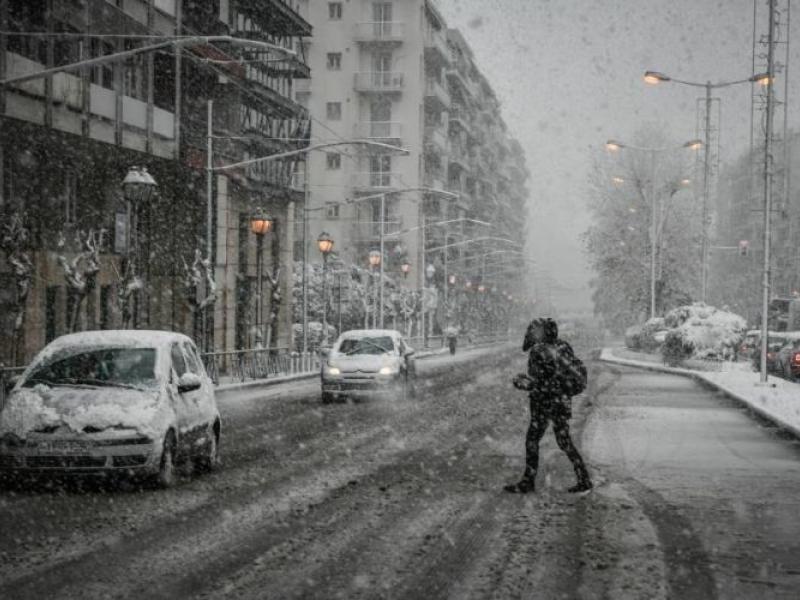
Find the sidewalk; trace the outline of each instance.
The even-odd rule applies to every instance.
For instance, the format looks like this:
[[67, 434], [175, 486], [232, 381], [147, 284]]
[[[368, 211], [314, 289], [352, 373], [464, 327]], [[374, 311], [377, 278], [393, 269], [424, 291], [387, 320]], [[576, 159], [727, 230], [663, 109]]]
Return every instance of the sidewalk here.
[[[215, 387], [216, 393], [223, 393], [255, 388], [264, 388], [297, 381], [302, 381], [320, 377], [319, 369], [309, 372], [277, 376], [264, 379], [258, 379], [239, 382], [234, 382], [221, 384]], [[448, 347], [444, 346], [440, 348], [434, 348], [416, 352], [414, 357], [418, 360], [435, 357], [449, 354]], [[483, 348], [491, 348], [508, 344], [507, 341], [484, 344], [477, 344], [470, 346], [466, 346], [460, 349], [460, 353], [471, 350], [477, 350]], [[455, 356], [459, 356], [458, 352]]]
[[759, 373], [753, 371], [749, 362], [730, 362], [712, 363], [704, 361], [691, 361], [690, 368], [675, 368], [664, 365], [659, 355], [634, 352], [624, 348], [603, 348], [599, 359], [604, 362], [690, 377], [725, 394], [748, 407], [761, 416], [795, 435], [800, 437], [800, 385], [774, 376], [769, 376], [767, 384], [761, 384]]

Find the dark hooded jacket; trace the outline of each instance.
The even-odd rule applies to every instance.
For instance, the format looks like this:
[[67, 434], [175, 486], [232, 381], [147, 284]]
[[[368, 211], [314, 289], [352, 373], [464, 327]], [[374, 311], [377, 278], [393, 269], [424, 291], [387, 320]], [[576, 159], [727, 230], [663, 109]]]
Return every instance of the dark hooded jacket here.
[[[558, 327], [554, 319], [545, 318], [532, 321], [527, 330], [523, 343], [523, 351], [528, 351], [528, 375], [533, 382], [533, 388], [529, 394], [531, 400], [540, 401], [551, 401], [566, 398], [563, 393], [561, 380], [557, 373], [559, 356], [567, 358], [574, 355], [572, 347], [565, 341], [558, 338]], [[544, 340], [536, 343], [533, 338], [533, 330], [537, 325], [541, 325], [544, 332]]]

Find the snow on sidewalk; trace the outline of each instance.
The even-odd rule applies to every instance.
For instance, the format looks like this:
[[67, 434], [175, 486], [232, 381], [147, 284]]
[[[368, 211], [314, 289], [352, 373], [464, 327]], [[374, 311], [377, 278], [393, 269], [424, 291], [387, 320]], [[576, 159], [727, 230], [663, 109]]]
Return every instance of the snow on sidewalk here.
[[654, 355], [632, 357], [635, 353], [626, 350], [622, 353], [626, 358], [619, 357], [617, 348], [604, 348], [601, 353], [600, 360], [611, 363], [642, 368], [692, 377], [708, 384], [749, 407], [756, 412], [779, 426], [800, 436], [800, 385], [774, 376], [769, 376], [767, 384], [761, 384], [759, 373], [752, 370], [749, 362], [728, 362], [718, 363], [718, 370], [713, 371], [668, 367], [653, 359]]

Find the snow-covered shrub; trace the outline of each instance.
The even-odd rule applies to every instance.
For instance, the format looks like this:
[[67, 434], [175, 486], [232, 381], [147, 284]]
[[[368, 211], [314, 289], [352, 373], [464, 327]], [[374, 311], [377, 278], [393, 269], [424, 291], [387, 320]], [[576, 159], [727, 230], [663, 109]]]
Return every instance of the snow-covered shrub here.
[[667, 332], [664, 343], [661, 348], [662, 356], [665, 364], [675, 367], [680, 365], [692, 355], [692, 347], [686, 344], [678, 328]]
[[[671, 330], [666, 339], [677, 335], [681, 346], [690, 357], [704, 359], [732, 359], [735, 355], [735, 351], [745, 334], [747, 324], [744, 318], [736, 314], [701, 303], [677, 307], [664, 316], [664, 325]], [[678, 341], [672, 341], [669, 346], [666, 342], [661, 350], [666, 362], [668, 352], [672, 357], [678, 350]]]
[[646, 352], [655, 352], [661, 346], [664, 341], [662, 336], [656, 335], [660, 332], [663, 332], [666, 328], [663, 317], [654, 317], [645, 322], [639, 334], [638, 339], [640, 349]]

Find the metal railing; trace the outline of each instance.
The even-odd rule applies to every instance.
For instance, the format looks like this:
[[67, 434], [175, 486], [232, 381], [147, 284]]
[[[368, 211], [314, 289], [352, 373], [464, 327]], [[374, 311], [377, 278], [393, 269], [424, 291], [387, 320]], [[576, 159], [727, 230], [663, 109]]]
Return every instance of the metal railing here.
[[404, 73], [391, 71], [371, 71], [369, 72], [359, 72], [354, 75], [354, 86], [357, 91], [366, 92], [397, 92], [402, 91], [404, 84]]
[[316, 372], [320, 371], [320, 363], [319, 356], [315, 353], [298, 353], [286, 348], [259, 348], [224, 352], [202, 353], [202, 360], [209, 375], [216, 385], [220, 384], [270, 378]]
[[358, 123], [356, 130], [357, 136], [361, 138], [384, 140], [400, 140], [402, 136], [402, 123], [398, 122], [380, 121], [365, 121]]
[[374, 22], [365, 22], [357, 23], [355, 27], [355, 33], [354, 40], [361, 42], [401, 42], [405, 37], [405, 23], [393, 21], [376, 21]]

